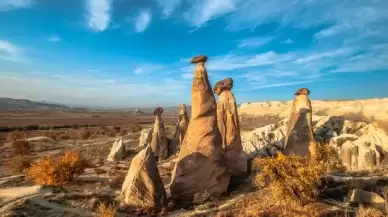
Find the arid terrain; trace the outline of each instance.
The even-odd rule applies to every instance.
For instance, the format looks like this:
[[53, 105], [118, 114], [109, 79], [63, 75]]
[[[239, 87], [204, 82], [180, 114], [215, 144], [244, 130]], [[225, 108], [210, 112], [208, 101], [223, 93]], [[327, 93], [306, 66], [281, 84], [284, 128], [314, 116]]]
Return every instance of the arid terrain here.
[[[0, 112], [0, 121], [2, 128], [0, 150], [0, 216], [24, 216], [28, 217], [55, 216], [98, 216], [102, 217], [121, 216], [277, 216], [386, 216], [388, 211], [386, 202], [388, 182], [388, 165], [384, 159], [381, 163], [375, 162], [372, 168], [365, 170], [350, 170], [346, 172], [325, 173], [324, 178], [320, 177], [318, 184], [310, 184], [314, 181], [299, 180], [299, 173], [278, 176], [289, 179], [290, 187], [295, 182], [302, 194], [308, 192], [307, 188], [314, 187], [319, 196], [316, 200], [310, 200], [300, 196], [303, 206], [288, 207], [280, 202], [275, 189], [285, 190], [278, 186], [259, 186], [258, 181], [259, 177], [258, 168], [254, 167], [251, 175], [232, 188], [227, 195], [185, 208], [174, 208], [170, 203], [159, 214], [152, 211], [122, 206], [118, 198], [132, 159], [144, 146], [139, 143], [144, 130], [152, 128], [155, 117], [151, 114], [133, 115], [129, 112], [117, 111], [104, 112], [98, 111], [61, 111], [48, 110], [40, 111]], [[284, 139], [282, 132], [287, 120], [281, 111], [283, 107], [271, 112], [261, 112], [254, 103], [247, 107], [246, 103], [239, 108], [242, 143], [245, 153], [256, 158], [273, 156], [271, 147], [276, 147], [275, 143]], [[364, 116], [348, 119], [316, 112], [313, 118], [315, 136], [320, 138], [335, 149], [346, 141], [355, 141], [359, 138], [372, 135], [384, 152], [388, 149], [388, 138], [386, 130], [376, 125], [370, 119], [363, 119]], [[28, 178], [28, 168], [33, 161], [45, 156], [58, 158], [68, 151], [76, 151], [88, 165], [70, 181], [59, 185], [38, 185], [34, 179]], [[173, 155], [157, 164], [159, 171], [168, 196], [172, 172], [177, 155]], [[121, 160], [112, 162], [107, 160], [113, 144], [121, 137], [125, 148], [125, 157]], [[177, 122], [175, 115], [167, 114], [162, 115], [170, 145], [174, 140], [174, 134]], [[309, 167], [298, 158], [283, 162], [292, 162], [290, 167]], [[332, 160], [323, 160], [329, 165], [342, 160], [334, 157], [334, 151], [325, 156]], [[286, 167], [280, 158], [270, 164]], [[312, 176], [309, 171], [304, 171], [302, 176]], [[314, 171], [319, 167], [310, 166]], [[275, 137], [268, 141], [271, 134]], [[279, 178], [278, 182], [286, 181]]]

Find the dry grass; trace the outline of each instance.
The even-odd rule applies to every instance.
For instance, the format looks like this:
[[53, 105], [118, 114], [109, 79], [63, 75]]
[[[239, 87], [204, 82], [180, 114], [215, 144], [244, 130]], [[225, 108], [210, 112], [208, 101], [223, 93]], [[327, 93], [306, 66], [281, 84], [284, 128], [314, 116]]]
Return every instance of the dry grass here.
[[39, 159], [31, 165], [31, 167], [27, 171], [27, 179], [32, 180], [37, 184], [48, 185], [57, 185], [61, 186], [72, 181], [74, 177], [80, 175], [84, 170], [84, 168], [88, 166], [84, 159], [80, 156], [78, 152], [72, 151], [68, 151], [62, 156], [58, 159], [54, 159], [50, 156], [46, 156]]
[[261, 167], [261, 172], [256, 177], [255, 181], [258, 186], [265, 187], [270, 183], [268, 186], [272, 193], [275, 201], [281, 201], [285, 204], [290, 204], [302, 206], [317, 201], [317, 183], [319, 179], [325, 172], [325, 167], [319, 163], [313, 163], [307, 158], [293, 155], [287, 156], [280, 154], [273, 158], [255, 159], [255, 165]]
[[105, 205], [105, 204], [100, 202], [97, 209], [98, 209], [98, 217], [115, 217], [116, 215], [116, 206], [112, 205]]
[[265, 187], [251, 196], [245, 198], [236, 204], [233, 211], [219, 213], [217, 217], [236, 216], [244, 216], [273, 217], [310, 217], [317, 216], [324, 209], [318, 205], [318, 183], [321, 176], [329, 171], [336, 171], [344, 169], [337, 156], [333, 155], [333, 151], [330, 147], [322, 145], [318, 147], [319, 153], [316, 160], [311, 160], [307, 157], [302, 157], [293, 155], [287, 156], [280, 154], [275, 157], [259, 159], [254, 159], [254, 164], [260, 172], [255, 177], [255, 184], [260, 187]]
[[7, 171], [10, 174], [19, 174], [24, 172], [31, 166], [32, 160], [32, 159], [21, 155], [20, 156], [16, 156], [11, 159], [8, 164]]
[[12, 148], [15, 154], [19, 154], [22, 155], [29, 153], [33, 147], [33, 145], [27, 141], [25, 140], [14, 140], [12, 143]]
[[79, 133], [79, 138], [83, 140], [88, 139], [90, 138], [91, 134], [91, 132], [90, 131], [86, 129], [82, 129]]
[[127, 170], [126, 169], [122, 169], [116, 165], [108, 171], [109, 178], [108, 181], [110, 187], [121, 187], [124, 181], [126, 174]]
[[357, 216], [355, 217], [385, 217], [388, 215], [386, 215], [381, 211], [375, 208], [371, 207], [368, 207], [362, 206], [358, 209]]
[[26, 137], [25, 133], [23, 132], [18, 131], [14, 131], [9, 133], [8, 132], [6, 140], [9, 141], [14, 141], [20, 139], [25, 139]]
[[318, 145], [317, 152], [317, 160], [319, 164], [325, 168], [323, 169], [327, 172], [340, 171], [345, 171], [346, 167], [343, 166], [341, 161], [336, 150], [331, 146], [327, 143], [322, 143]]

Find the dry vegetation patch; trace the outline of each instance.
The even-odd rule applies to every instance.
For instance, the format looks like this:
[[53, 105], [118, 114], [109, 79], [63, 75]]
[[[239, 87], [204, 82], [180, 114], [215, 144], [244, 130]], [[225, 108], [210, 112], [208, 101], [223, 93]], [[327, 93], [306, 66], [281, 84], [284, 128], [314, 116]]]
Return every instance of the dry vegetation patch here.
[[16, 154], [24, 155], [30, 152], [33, 147], [33, 145], [29, 142], [25, 140], [14, 140], [12, 143], [12, 148], [15, 154]]
[[84, 170], [88, 165], [85, 160], [81, 157], [79, 153], [74, 151], [69, 151], [60, 157], [56, 159], [50, 156], [46, 156], [38, 159], [36, 162], [32, 163], [31, 167], [27, 171], [27, 179], [34, 181], [36, 184], [49, 185], [59, 186], [71, 182], [73, 178], [83, 173]]
[[15, 156], [9, 161], [8, 165], [7, 172], [12, 175], [13, 174], [19, 174], [24, 172], [30, 167], [32, 163], [32, 159], [28, 157], [21, 155], [17, 156]]
[[116, 206], [111, 204], [112, 205], [107, 205], [105, 204], [100, 202], [98, 206], [98, 217], [115, 217], [116, 215], [116, 208], [117, 208]]

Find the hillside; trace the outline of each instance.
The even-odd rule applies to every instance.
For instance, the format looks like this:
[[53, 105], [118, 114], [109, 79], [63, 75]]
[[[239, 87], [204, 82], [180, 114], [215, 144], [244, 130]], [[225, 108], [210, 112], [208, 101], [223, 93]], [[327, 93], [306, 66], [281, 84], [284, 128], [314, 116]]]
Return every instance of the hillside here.
[[[382, 98], [380, 99], [349, 100], [334, 101], [336, 100], [312, 100], [313, 113], [317, 115], [345, 116], [353, 116], [364, 117], [372, 119], [381, 120], [388, 120], [388, 98]], [[238, 110], [241, 115], [254, 115], [259, 116], [274, 115], [278, 115], [283, 118], [284, 117], [288, 117], [292, 104], [293, 100], [288, 101], [276, 101], [254, 102], [242, 103]]]
[[2, 98], [0, 98], [0, 99], [0, 110], [15, 110], [19, 109], [34, 110], [50, 109], [61, 110], [67, 110], [71, 109], [71, 108], [67, 106], [49, 103], [43, 102], [38, 102], [25, 99]]

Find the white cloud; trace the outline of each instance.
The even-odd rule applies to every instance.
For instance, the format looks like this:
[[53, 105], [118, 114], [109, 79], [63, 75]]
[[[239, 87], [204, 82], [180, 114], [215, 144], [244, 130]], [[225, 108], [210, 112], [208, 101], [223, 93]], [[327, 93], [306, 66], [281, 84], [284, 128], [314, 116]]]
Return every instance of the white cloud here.
[[357, 51], [356, 49], [352, 48], [340, 48], [340, 49], [324, 52], [312, 54], [308, 56], [295, 60], [296, 63], [307, 63], [320, 60], [324, 58], [334, 58], [340, 56], [349, 55]]
[[57, 42], [61, 41], [61, 38], [58, 36], [50, 36], [48, 39], [48, 41], [53, 42]]
[[162, 65], [152, 64], [145, 65], [147, 64], [143, 65], [141, 65], [136, 67], [133, 71], [133, 73], [138, 75], [145, 74], [149, 74], [158, 71], [162, 69], [165, 69], [166, 67]]
[[24, 8], [31, 7], [35, 2], [32, 0], [1, 0], [0, 3], [0, 11], [5, 10], [3, 11], [10, 10], [20, 8]]
[[162, 8], [162, 13], [164, 17], [169, 17], [173, 12], [182, 2], [182, 0], [155, 0]]
[[96, 31], [103, 31], [108, 27], [111, 20], [111, 10], [112, 0], [86, 0], [87, 16], [88, 26], [92, 29]]
[[149, 25], [151, 21], [152, 17], [150, 12], [147, 11], [143, 11], [136, 17], [135, 22], [135, 31], [139, 33], [145, 31], [145, 30]]
[[241, 40], [238, 46], [238, 48], [251, 47], [258, 47], [266, 44], [272, 41], [276, 37], [255, 37], [251, 38], [248, 38]]
[[0, 40], [0, 59], [8, 61], [17, 62], [27, 62], [27, 60], [23, 55], [23, 49], [20, 47], [8, 41], [2, 40]]
[[193, 74], [191, 73], [183, 73], [182, 75], [181, 73], [181, 78], [186, 79], [192, 79], [193, 78]]
[[264, 89], [269, 88], [276, 87], [291, 86], [299, 84], [311, 83], [315, 81], [313, 80], [306, 80], [304, 81], [288, 82], [277, 83], [267, 84], [259, 84], [255, 85], [252, 89]]
[[192, 4], [190, 9], [184, 12], [183, 16], [192, 26], [199, 27], [209, 21], [219, 17], [223, 16], [236, 10], [237, 8], [237, 4], [242, 0], [205, 0], [201, 1], [187, 1]]
[[293, 40], [289, 38], [281, 43], [286, 44], [292, 44], [293, 42]]

